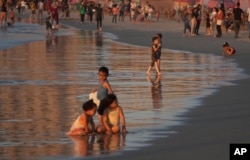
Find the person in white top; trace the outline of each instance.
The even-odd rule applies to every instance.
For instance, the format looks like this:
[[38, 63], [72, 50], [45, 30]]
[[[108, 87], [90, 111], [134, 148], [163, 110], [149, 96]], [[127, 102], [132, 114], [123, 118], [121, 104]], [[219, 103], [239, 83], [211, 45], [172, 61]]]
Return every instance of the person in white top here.
[[250, 37], [250, 6], [247, 10], [248, 24], [249, 37], [248, 35], [249, 39]]
[[96, 104], [92, 101], [94, 100], [89, 100], [83, 104], [82, 107], [82, 108], [84, 112], [80, 115], [77, 118], [72, 125], [69, 131], [65, 134], [71, 136], [74, 135], [87, 135], [93, 133], [94, 133], [95, 129], [95, 124], [93, 120], [93, 116], [95, 115], [97, 108]]

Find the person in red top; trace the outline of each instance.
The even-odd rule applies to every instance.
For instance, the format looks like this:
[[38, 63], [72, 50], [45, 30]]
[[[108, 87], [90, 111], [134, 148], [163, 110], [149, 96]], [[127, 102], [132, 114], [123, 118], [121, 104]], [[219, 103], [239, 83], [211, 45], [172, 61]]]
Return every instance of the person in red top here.
[[116, 23], [117, 21], [118, 9], [117, 5], [114, 5], [112, 9], [112, 13], [113, 17], [112, 19], [112, 23]]

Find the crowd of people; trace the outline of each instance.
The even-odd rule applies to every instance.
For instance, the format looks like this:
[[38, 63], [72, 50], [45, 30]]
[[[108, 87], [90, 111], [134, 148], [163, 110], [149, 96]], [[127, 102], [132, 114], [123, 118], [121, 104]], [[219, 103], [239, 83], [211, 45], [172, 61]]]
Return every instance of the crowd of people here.
[[237, 2], [234, 8], [228, 8], [227, 10], [222, 2], [218, 7], [208, 8], [202, 12], [202, 7], [200, 4], [196, 5], [190, 9], [186, 8], [188, 7], [183, 8], [182, 13], [182, 18], [184, 25], [183, 37], [184, 36], [195, 36], [199, 35], [199, 31], [201, 20], [203, 19], [205, 23], [206, 27], [206, 34], [207, 36], [222, 37], [223, 32], [226, 33], [234, 30], [235, 36], [233, 37], [237, 38], [239, 37], [239, 33], [241, 28], [248, 22], [249, 34], [249, 39], [250, 37], [250, 8], [248, 8], [248, 10], [244, 12], [240, 7], [240, 3], [238, 2]]

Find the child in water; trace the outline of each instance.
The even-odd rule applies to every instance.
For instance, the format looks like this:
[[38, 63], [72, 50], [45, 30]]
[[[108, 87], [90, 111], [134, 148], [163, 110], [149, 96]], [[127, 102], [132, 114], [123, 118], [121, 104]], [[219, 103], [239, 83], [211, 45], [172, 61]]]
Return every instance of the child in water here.
[[89, 97], [89, 98], [94, 100], [98, 107], [98, 111], [97, 109], [99, 122], [97, 129], [97, 132], [102, 132], [104, 129], [103, 120], [102, 118], [104, 110], [108, 107], [107, 104], [106, 99], [107, 95], [113, 93], [112, 89], [107, 79], [107, 78], [109, 75], [109, 70], [107, 67], [103, 66], [104, 67], [100, 67], [98, 72], [99, 78], [99, 86], [93, 90]]
[[[105, 110], [103, 116], [103, 121], [105, 128], [105, 132], [108, 134], [116, 133], [120, 133], [120, 129], [122, 131], [122, 133], [127, 133], [126, 126], [125, 117], [122, 108], [119, 106], [116, 95], [112, 94], [109, 94], [106, 99], [107, 99], [108, 108], [106, 109]], [[122, 130], [120, 128], [120, 124], [121, 122]]]
[[69, 135], [87, 135], [94, 132], [95, 128], [95, 124], [93, 120], [93, 116], [95, 115], [96, 111], [97, 108], [95, 102], [94, 104], [93, 100], [89, 100], [83, 104], [82, 108], [84, 112], [85, 113], [83, 113], [77, 117], [77, 118], [74, 122], [70, 129], [70, 131], [66, 134]]
[[161, 75], [161, 73], [159, 69], [158, 63], [157, 62], [159, 58], [158, 54], [158, 50], [159, 50], [161, 46], [160, 45], [160, 41], [159, 37], [155, 36], [154, 38], [153, 36], [152, 42], [153, 40], [152, 48], [151, 61], [152, 59], [151, 65], [148, 67], [147, 74], [150, 74], [151, 72], [152, 67], [155, 66], [156, 71], [158, 75]]
[[223, 45], [223, 55], [226, 55], [231, 56], [235, 54], [236, 52], [235, 48], [231, 47], [228, 42], [225, 42]]

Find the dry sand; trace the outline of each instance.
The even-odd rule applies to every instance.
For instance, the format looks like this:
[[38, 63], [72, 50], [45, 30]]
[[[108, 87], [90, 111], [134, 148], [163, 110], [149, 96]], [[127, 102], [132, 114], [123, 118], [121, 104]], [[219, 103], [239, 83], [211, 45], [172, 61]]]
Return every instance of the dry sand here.
[[[185, 159], [192, 160], [229, 160], [229, 143], [250, 143], [250, 101], [249, 97], [250, 89], [250, 78], [245, 79], [236, 81], [234, 86], [221, 87], [217, 92], [210, 96], [202, 99], [202, 105], [191, 110], [183, 116], [186, 120], [184, 125], [174, 127], [171, 129], [177, 131], [177, 133], [164, 138], [159, 138], [151, 142], [152, 145], [132, 151], [124, 151], [116, 155], [108, 157], [94, 157], [94, 159], [125, 160], [154, 160], [181, 160]], [[127, 19], [122, 23], [112, 24], [110, 17], [106, 15], [103, 24], [103, 31], [113, 33], [119, 37], [118, 41], [135, 45], [150, 46], [152, 36], [159, 32], [163, 34], [163, 47], [168, 49], [183, 50], [198, 53], [209, 53], [217, 55], [222, 55], [222, 45], [224, 41], [227, 41], [235, 47], [237, 51], [236, 56], [224, 58], [230, 58], [236, 62], [238, 66], [244, 69], [246, 74], [250, 75], [250, 48], [247, 30], [240, 30], [240, 39], [235, 39], [233, 33], [223, 34], [222, 38], [205, 37], [204, 32], [204, 24], [200, 30], [200, 36], [192, 37], [182, 37], [183, 23], [171, 20], [162, 20], [159, 22], [155, 22], [148, 28], [144, 23], [133, 25]], [[79, 20], [62, 20], [62, 23], [83, 29], [96, 29], [95, 23], [86, 22], [80, 25]], [[72, 17], [76, 19], [77, 14], [72, 12]]]

